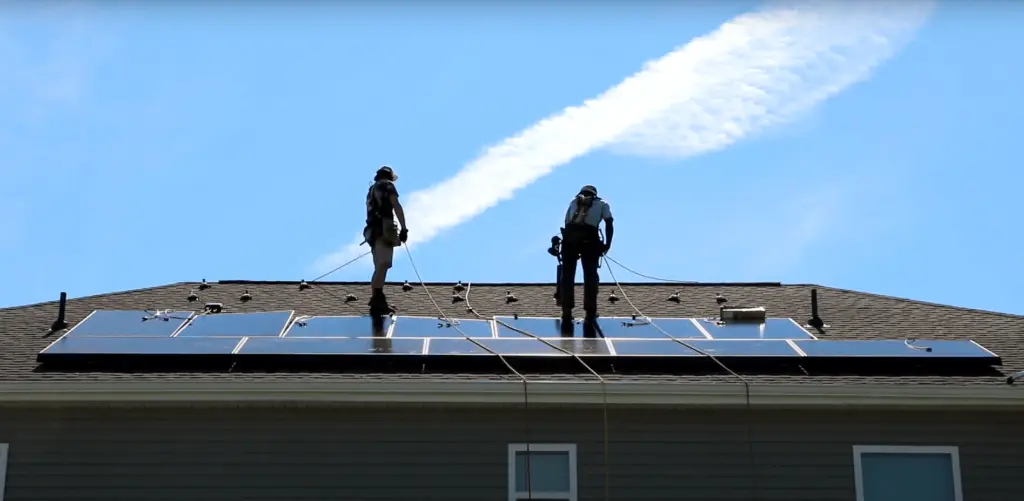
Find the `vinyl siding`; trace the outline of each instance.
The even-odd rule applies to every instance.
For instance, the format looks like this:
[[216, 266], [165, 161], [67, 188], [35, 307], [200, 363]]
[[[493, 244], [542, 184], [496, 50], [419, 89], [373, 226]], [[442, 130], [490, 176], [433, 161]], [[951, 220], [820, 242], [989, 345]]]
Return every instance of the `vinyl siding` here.
[[[508, 444], [527, 442], [522, 408], [352, 407], [201, 408], [197, 407], [0, 408], [0, 443], [10, 443], [5, 501], [54, 500], [139, 501], [156, 500], [393, 500], [498, 501], [507, 499]], [[623, 501], [720, 500], [855, 501], [852, 444], [959, 445], [965, 501], [1007, 501], [1024, 499], [1024, 431], [1016, 414], [1008, 413], [763, 411], [612, 408], [609, 412], [610, 499]], [[577, 443], [579, 501], [604, 500], [604, 429], [601, 409], [533, 409], [529, 413], [532, 442]], [[747, 440], [747, 423], [753, 440], [754, 469]]]

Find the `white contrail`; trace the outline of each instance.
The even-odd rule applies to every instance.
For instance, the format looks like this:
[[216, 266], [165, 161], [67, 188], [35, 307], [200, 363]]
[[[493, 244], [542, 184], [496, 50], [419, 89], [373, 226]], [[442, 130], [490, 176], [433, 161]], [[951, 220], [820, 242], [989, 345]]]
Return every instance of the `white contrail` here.
[[[788, 6], [779, 5], [732, 19], [708, 35], [696, 39], [657, 60], [599, 96], [566, 109], [493, 146], [446, 181], [403, 197], [410, 228], [410, 243], [422, 243], [492, 207], [562, 165], [599, 148], [612, 147], [633, 153], [690, 156], [720, 149], [772, 125], [784, 122], [870, 75], [872, 69], [895, 53], [927, 18], [933, 8], [932, 2], [866, 2], [818, 3], [801, 1]], [[341, 250], [319, 258], [313, 267], [325, 271], [365, 251], [357, 246], [361, 237]]]

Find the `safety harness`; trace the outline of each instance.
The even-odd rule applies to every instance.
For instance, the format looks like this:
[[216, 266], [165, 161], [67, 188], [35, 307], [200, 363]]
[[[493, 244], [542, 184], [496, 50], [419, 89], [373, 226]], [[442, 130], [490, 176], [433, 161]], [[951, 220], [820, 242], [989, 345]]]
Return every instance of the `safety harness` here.
[[600, 200], [596, 195], [590, 196], [581, 193], [575, 198], [576, 206], [568, 224], [562, 230], [563, 240], [571, 245], [583, 246], [586, 245], [592, 245], [600, 243], [598, 228], [589, 224], [585, 223], [587, 217], [590, 211], [593, 207], [595, 201]]
[[379, 195], [378, 188], [379, 182], [375, 182], [369, 189], [366, 199], [367, 219], [363, 234], [365, 242], [372, 247], [375, 241], [383, 235], [384, 214], [382, 214], [383, 206], [382, 199]]

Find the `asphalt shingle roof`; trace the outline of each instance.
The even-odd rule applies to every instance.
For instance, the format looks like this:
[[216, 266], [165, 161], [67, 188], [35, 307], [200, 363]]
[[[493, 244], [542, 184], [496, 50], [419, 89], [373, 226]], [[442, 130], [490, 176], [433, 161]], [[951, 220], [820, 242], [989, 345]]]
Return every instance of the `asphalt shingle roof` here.
[[[1003, 357], [1003, 371], [1007, 374], [1024, 369], [1024, 317], [1020, 316], [939, 305], [891, 297], [811, 285], [745, 284], [622, 284], [622, 290], [615, 290], [615, 284], [602, 284], [599, 298], [602, 316], [630, 316], [634, 312], [626, 300], [611, 304], [606, 299], [614, 289], [621, 299], [626, 294], [646, 315], [668, 317], [716, 317], [719, 311], [714, 297], [720, 293], [729, 299], [729, 305], [764, 306], [771, 317], [790, 317], [802, 324], [810, 317], [810, 290], [818, 289], [819, 312], [828, 325], [820, 339], [972, 339]], [[226, 312], [243, 312], [293, 310], [305, 315], [339, 315], [364, 314], [369, 291], [367, 283], [322, 283], [301, 292], [295, 282], [213, 282], [211, 288], [199, 292], [201, 299], [193, 304], [185, 299], [198, 283], [183, 283], [67, 300], [67, 321], [72, 326], [95, 309], [155, 309], [198, 310], [204, 302], [222, 302]], [[515, 376], [503, 374], [474, 374], [202, 373], [190, 372], [168, 373], [54, 372], [37, 370], [36, 354], [62, 333], [45, 336], [57, 313], [59, 303], [55, 301], [0, 310], [0, 382], [155, 380], [198, 381], [223, 380], [237, 381], [338, 380], [512, 380]], [[558, 316], [559, 311], [552, 298], [554, 284], [472, 284], [467, 299], [481, 315]], [[905, 384], [966, 385], [1002, 383], [1006, 375], [974, 376], [753, 375], [746, 378], [755, 384]], [[388, 284], [386, 293], [402, 315], [438, 316], [422, 285], [404, 293], [400, 284]], [[673, 383], [737, 383], [731, 376], [639, 375], [606, 375], [606, 381], [627, 380]], [[451, 304], [452, 283], [436, 283], [427, 287], [448, 316], [472, 319], [464, 303]], [[544, 375], [547, 380], [568, 380], [593, 378], [581, 370], [580, 374]], [[508, 306], [505, 301], [506, 291], [511, 291], [520, 301]], [[245, 304], [238, 299], [246, 289], [254, 298]], [[348, 305], [342, 299], [350, 292], [359, 298]], [[673, 292], [679, 292], [680, 303], [666, 300]], [[577, 300], [582, 297], [582, 287], [578, 287]]]

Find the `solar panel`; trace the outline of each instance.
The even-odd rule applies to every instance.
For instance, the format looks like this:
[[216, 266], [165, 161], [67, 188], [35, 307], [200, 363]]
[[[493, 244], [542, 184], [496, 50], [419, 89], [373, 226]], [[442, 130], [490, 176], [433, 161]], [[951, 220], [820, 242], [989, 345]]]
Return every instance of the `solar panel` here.
[[[518, 332], [514, 329], [517, 329], [528, 332], [537, 337], [548, 338], [556, 338], [562, 336], [561, 329], [561, 321], [559, 318], [547, 317], [520, 317], [517, 319], [510, 316], [495, 316], [494, 318], [497, 325], [497, 336], [500, 338], [530, 338], [530, 336]], [[503, 323], [514, 328], [512, 329], [501, 324]]]
[[40, 355], [69, 355], [73, 354], [86, 355], [230, 355], [241, 340], [237, 338], [190, 338], [186, 339], [167, 337], [62, 337], [40, 353]]
[[[794, 341], [795, 345], [809, 357], [876, 358], [965, 358], [998, 359], [998, 356], [972, 341], [954, 340], [917, 340], [911, 343], [903, 340], [813, 340], [811, 341]], [[925, 349], [931, 347], [931, 352]]]
[[391, 338], [423, 338], [427, 337], [438, 338], [443, 337], [464, 338], [463, 333], [472, 338], [493, 338], [492, 323], [486, 320], [472, 319], [452, 319], [457, 324], [458, 330], [448, 320], [426, 317], [400, 316], [395, 319], [395, 324]]
[[796, 351], [790, 343], [785, 340], [698, 340], [687, 343], [691, 346], [709, 355], [717, 357], [764, 357], [768, 358], [783, 357], [801, 357], [800, 353]]
[[697, 352], [679, 343], [668, 339], [662, 340], [621, 340], [617, 339], [610, 341], [613, 348], [618, 356], [668, 357], [684, 357], [701, 356]]
[[720, 324], [714, 320], [702, 319], [697, 320], [701, 327], [714, 339], [814, 339], [814, 337], [789, 318], [768, 318], [765, 323], [730, 323]]
[[243, 313], [223, 313], [203, 315], [198, 315], [179, 332], [175, 337], [277, 337], [281, 335], [292, 315], [292, 311], [275, 312]]
[[392, 322], [391, 317], [384, 317], [383, 322], [378, 324], [379, 330], [375, 330], [373, 319], [368, 316], [313, 316], [311, 317], [297, 317], [288, 328], [284, 335], [285, 338], [315, 337], [343, 337], [347, 338], [364, 337], [385, 337]]
[[613, 340], [612, 345], [619, 356], [671, 357], [678, 356], [705, 356], [700, 352], [716, 357], [762, 357], [766, 358], [787, 357], [800, 357], [799, 353], [785, 340], [706, 340], [684, 340], [689, 347], [671, 340]]
[[170, 337], [194, 312], [188, 311], [164, 313], [154, 318], [154, 313], [140, 310], [98, 310], [93, 312], [81, 322], [73, 327], [66, 333], [64, 337], [119, 337], [123, 336], [136, 337]]
[[425, 340], [379, 338], [291, 338], [287, 337], [279, 338], [261, 337], [263, 338], [248, 338], [236, 353], [241, 356], [252, 355], [383, 355], [387, 354], [398, 355], [423, 355]]
[[598, 324], [604, 337], [614, 339], [629, 338], [652, 339], [670, 339], [656, 327], [658, 327], [678, 339], [707, 339], [706, 335], [701, 331], [691, 319], [685, 318], [650, 318], [654, 325], [642, 318], [633, 319], [629, 317], [598, 317]]
[[[476, 341], [493, 351], [502, 355], [515, 356], [567, 356], [565, 353], [536, 339], [528, 338], [510, 339], [476, 339]], [[493, 354], [466, 339], [431, 339], [428, 346], [427, 355], [488, 355]], [[558, 345], [549, 340], [553, 344]]]

